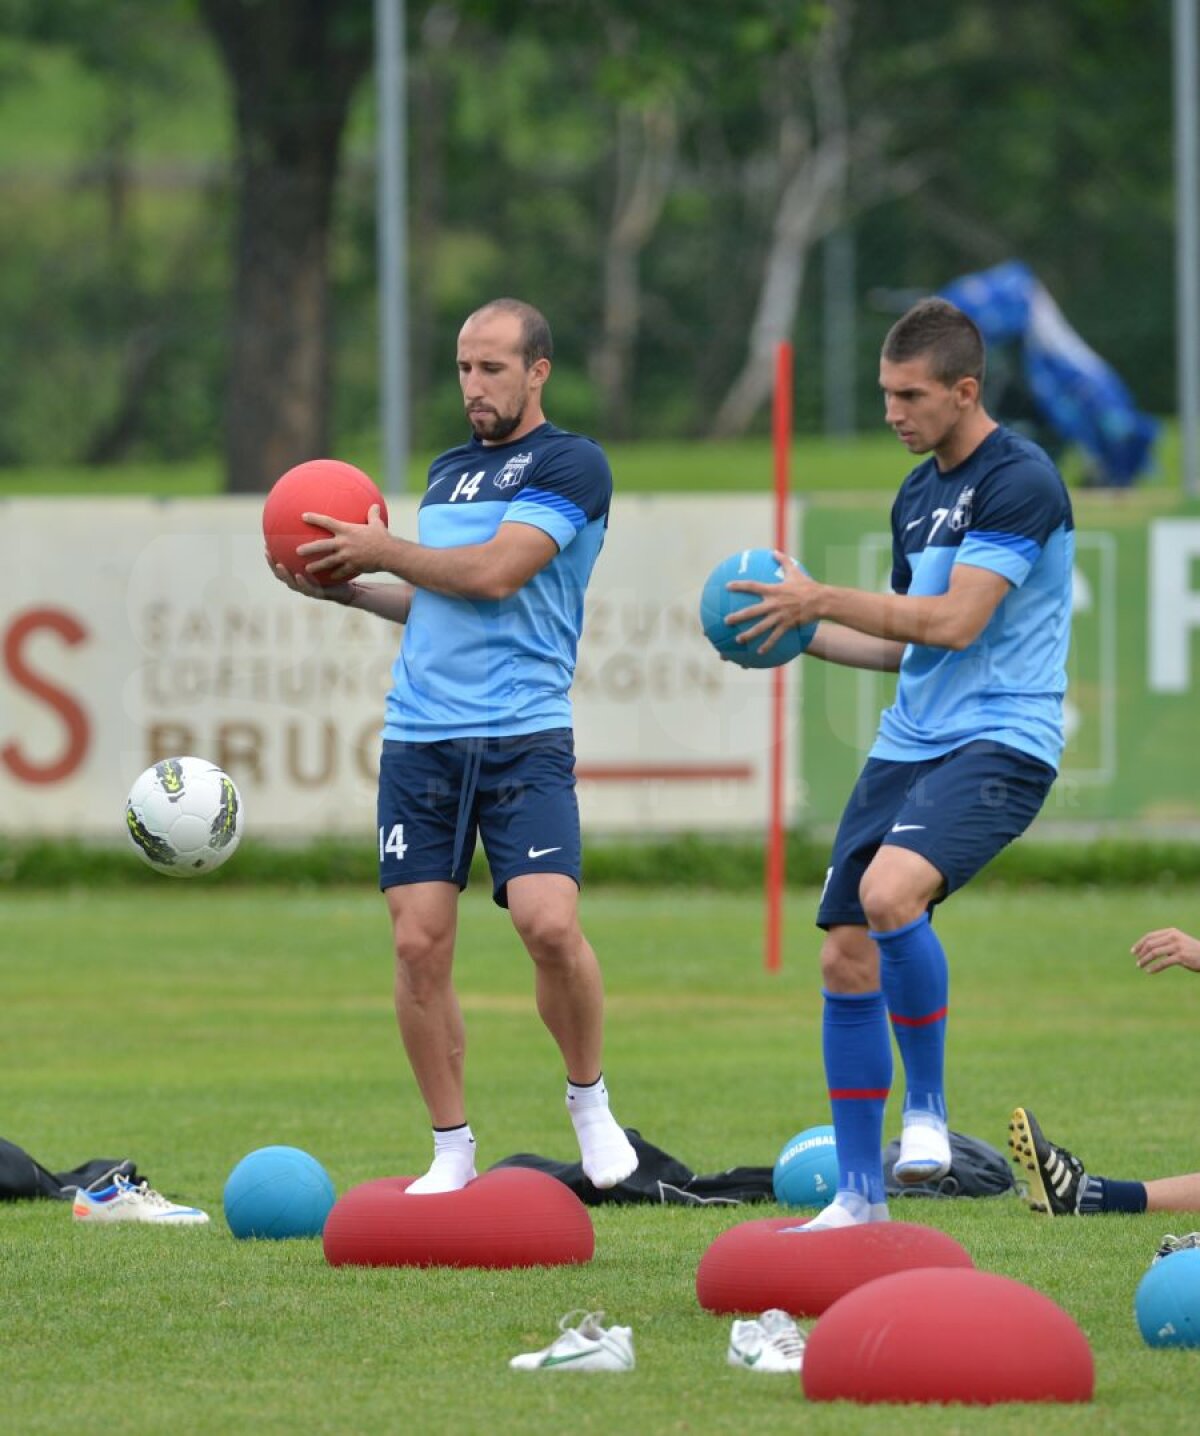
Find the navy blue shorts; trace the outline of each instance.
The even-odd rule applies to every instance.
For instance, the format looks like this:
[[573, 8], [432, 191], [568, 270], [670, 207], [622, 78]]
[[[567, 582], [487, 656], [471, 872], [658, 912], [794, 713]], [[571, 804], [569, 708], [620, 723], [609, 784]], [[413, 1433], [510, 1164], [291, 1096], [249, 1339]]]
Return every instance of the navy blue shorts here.
[[816, 925], [825, 928], [841, 924], [865, 925], [866, 919], [858, 894], [863, 874], [882, 844], [905, 847], [925, 857], [943, 876], [945, 887], [937, 902], [964, 885], [1010, 842], [1024, 832], [1041, 808], [1057, 773], [1048, 765], [1016, 749], [990, 741], [976, 741], [934, 759], [912, 763], [868, 759], [844, 809], [819, 906]]
[[477, 838], [481, 838], [491, 871], [494, 901], [507, 907], [506, 882], [525, 873], [561, 873], [581, 882], [581, 835], [575, 787], [573, 733], [567, 728], [531, 734], [497, 738], [462, 738], [422, 744], [385, 740], [381, 756], [378, 797], [378, 824], [380, 889], [427, 881], [450, 881], [465, 889]]

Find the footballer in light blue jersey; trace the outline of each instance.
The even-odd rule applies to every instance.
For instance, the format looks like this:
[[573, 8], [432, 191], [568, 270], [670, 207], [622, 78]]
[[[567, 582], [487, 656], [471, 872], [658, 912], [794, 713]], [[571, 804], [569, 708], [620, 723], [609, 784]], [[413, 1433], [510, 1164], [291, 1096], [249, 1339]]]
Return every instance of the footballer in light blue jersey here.
[[[583, 1174], [597, 1189], [616, 1187], [637, 1168], [637, 1152], [611, 1111], [602, 1071], [603, 987], [598, 961], [580, 926], [578, 907], [582, 857], [570, 696], [588, 581], [604, 540], [613, 486], [608, 461], [596, 442], [550, 425], [541, 406], [554, 348], [545, 316], [524, 301], [493, 299], [467, 318], [458, 335], [456, 364], [471, 440], [434, 460], [419, 510], [417, 540], [392, 535], [376, 507], [362, 525], [306, 514], [331, 535], [302, 546], [308, 569], [302, 577], [276, 566], [279, 580], [311, 597], [350, 605], [405, 626], [385, 713], [377, 802], [379, 883], [390, 911], [395, 955], [394, 1002], [400, 1034], [432, 1127], [433, 1161], [405, 1190], [403, 1200], [459, 1190], [475, 1177], [475, 1138], [466, 1116], [464, 1076], [465, 1025], [452, 980], [459, 894], [467, 883], [477, 842], [484, 846], [495, 903], [506, 908], [534, 966], [538, 1012], [559, 1048], [566, 1072], [566, 1107], [578, 1141]], [[388, 573], [400, 583], [362, 583], [368, 573]]]
[[1063, 745], [1063, 705], [1070, 626], [1074, 543], [1073, 515], [1065, 485], [1048, 456], [1038, 446], [999, 426], [959, 465], [943, 473], [930, 457], [903, 482], [892, 510], [894, 593], [916, 595], [945, 594], [955, 565], [971, 565], [998, 573], [1011, 586], [976, 640], [961, 651], [909, 642], [901, 659], [895, 703], [883, 713], [872, 757], [916, 762], [982, 739], [1007, 744], [1057, 769]]
[[919, 302], [890, 329], [879, 366], [886, 421], [911, 454], [929, 455], [904, 481], [894, 502], [892, 592], [882, 594], [824, 584], [784, 558], [785, 578], [775, 585], [734, 582], [758, 602], [728, 617], [731, 625], [755, 618], [738, 637], [768, 650], [789, 628], [819, 622], [806, 654], [819, 660], [900, 674], [894, 703], [883, 712], [875, 741], [842, 814], [817, 914], [824, 988], [823, 1051], [837, 1147], [839, 1186], [834, 1201], [803, 1229], [813, 1231], [889, 1219], [881, 1155], [884, 1113], [893, 1077], [892, 1034], [903, 1058], [905, 1083], [900, 1153], [891, 1171], [900, 1189], [939, 1183], [951, 1168], [943, 1065], [949, 994], [947, 959], [931, 921], [932, 910], [1024, 831], [1043, 805], [1061, 759], [1075, 531], [1067, 489], [1045, 452], [992, 421], [981, 404], [984, 343], [970, 318], [942, 299]]
[[477, 599], [417, 589], [393, 673], [393, 686], [387, 701], [384, 738], [397, 741], [428, 741], [460, 737], [509, 736], [571, 726], [570, 688], [583, 621], [585, 590], [606, 532], [613, 482], [605, 453], [593, 440], [560, 430], [547, 422], [514, 442], [486, 445], [476, 437], [434, 460], [419, 513], [419, 542], [433, 549], [486, 543], [503, 523], [527, 524], [546, 532], [558, 548], [556, 556], [510, 596], [500, 599]]

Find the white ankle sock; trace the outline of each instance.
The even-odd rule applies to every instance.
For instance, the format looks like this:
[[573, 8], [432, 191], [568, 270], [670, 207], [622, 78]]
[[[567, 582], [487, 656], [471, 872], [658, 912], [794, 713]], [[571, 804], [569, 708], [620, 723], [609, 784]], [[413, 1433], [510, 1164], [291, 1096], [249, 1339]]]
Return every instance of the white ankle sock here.
[[459, 1190], [475, 1178], [475, 1139], [468, 1123], [461, 1126], [443, 1130], [434, 1130], [434, 1159], [428, 1171], [406, 1188], [406, 1194], [437, 1194]]
[[809, 1222], [797, 1226], [794, 1230], [815, 1231], [833, 1230], [852, 1226], [889, 1221], [890, 1216], [886, 1202], [872, 1203], [860, 1193], [849, 1191], [839, 1191], [833, 1201]]
[[922, 1109], [915, 1108], [904, 1110], [902, 1117], [902, 1127], [925, 1127], [945, 1135], [948, 1131], [948, 1124], [947, 1119], [936, 1114]]
[[925, 1181], [937, 1181], [946, 1175], [951, 1166], [951, 1152], [946, 1120], [931, 1113], [917, 1110], [904, 1113], [899, 1153], [894, 1168], [895, 1179], [902, 1185], [913, 1185]]
[[586, 1087], [567, 1081], [566, 1103], [579, 1143], [584, 1174], [599, 1189], [611, 1188], [630, 1176], [637, 1167], [637, 1155], [621, 1127], [609, 1110], [607, 1090], [602, 1077]]

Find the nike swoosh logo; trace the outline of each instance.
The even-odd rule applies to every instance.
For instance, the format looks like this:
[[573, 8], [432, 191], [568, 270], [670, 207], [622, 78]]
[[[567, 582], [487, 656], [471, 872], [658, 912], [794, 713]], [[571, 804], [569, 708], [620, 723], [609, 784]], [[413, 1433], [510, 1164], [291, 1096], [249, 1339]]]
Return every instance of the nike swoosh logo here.
[[925, 517], [924, 514], [918, 518], [911, 521], [905, 525], [905, 532], [917, 526], [923, 522]]
[[925, 825], [915, 824], [894, 824], [890, 831], [896, 833], [920, 830], [925, 830]]
[[547, 1356], [540, 1365], [543, 1369], [567, 1364], [590, 1357], [602, 1351], [612, 1357], [625, 1367], [630, 1365], [624, 1351], [606, 1342], [598, 1342], [595, 1347], [575, 1352]]
[[425, 492], [426, 494], [443, 482], [454, 475], [446, 474], [428, 483]]
[[557, 846], [537, 849], [531, 846], [528, 850], [527, 855], [529, 859], [535, 859], [561, 850], [561, 845]]

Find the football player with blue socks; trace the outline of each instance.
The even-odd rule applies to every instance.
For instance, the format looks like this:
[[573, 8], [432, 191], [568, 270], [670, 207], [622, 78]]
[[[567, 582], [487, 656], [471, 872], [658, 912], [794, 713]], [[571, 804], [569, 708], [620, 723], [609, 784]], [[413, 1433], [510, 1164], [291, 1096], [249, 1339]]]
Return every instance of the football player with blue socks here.
[[906, 1072], [897, 1180], [909, 1186], [940, 1178], [951, 1164], [943, 1067], [949, 1002], [948, 962], [930, 917], [934, 906], [966, 883], [1036, 817], [1054, 780], [1063, 744], [1063, 702], [1071, 615], [1074, 526], [1068, 491], [1051, 460], [1039, 447], [992, 420], [980, 400], [985, 360], [982, 337], [969, 316], [942, 299], [915, 304], [887, 333], [879, 366], [886, 421], [911, 454], [929, 456], [904, 479], [892, 507], [892, 590], [886, 594], [821, 583], [780, 554], [789, 571], [779, 584], [735, 582], [751, 605], [730, 615], [731, 625], [756, 619], [738, 639], [766, 651], [791, 628], [818, 622], [808, 652], [812, 657], [857, 668], [899, 672], [895, 700], [881, 715], [876, 739], [842, 816], [818, 913], [824, 993], [824, 1053], [839, 1163], [839, 1194], [807, 1227], [809, 1231], [887, 1219], [882, 1155], [884, 1110], [892, 1084], [892, 1032]]

